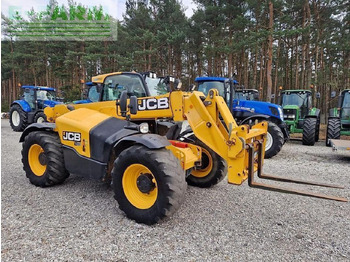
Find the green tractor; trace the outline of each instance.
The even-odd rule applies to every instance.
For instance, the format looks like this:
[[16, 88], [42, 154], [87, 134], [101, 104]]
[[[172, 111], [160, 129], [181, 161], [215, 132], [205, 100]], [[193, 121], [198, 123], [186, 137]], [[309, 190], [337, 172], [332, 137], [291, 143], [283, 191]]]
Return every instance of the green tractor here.
[[[312, 106], [312, 91], [308, 90], [285, 90], [281, 92], [280, 99], [280, 104], [283, 108], [284, 119], [288, 127], [288, 129], [291, 134], [296, 133], [302, 133], [302, 144], [312, 146], [319, 140], [320, 120], [320, 110]], [[317, 99], [321, 95], [317, 92]]]
[[[338, 102], [338, 108], [334, 108], [330, 109], [327, 126], [327, 132], [326, 145], [331, 146], [329, 139], [340, 139], [340, 135], [350, 136], [350, 89], [346, 89], [348, 90], [343, 90], [340, 94]], [[337, 94], [332, 93], [332, 99]]]

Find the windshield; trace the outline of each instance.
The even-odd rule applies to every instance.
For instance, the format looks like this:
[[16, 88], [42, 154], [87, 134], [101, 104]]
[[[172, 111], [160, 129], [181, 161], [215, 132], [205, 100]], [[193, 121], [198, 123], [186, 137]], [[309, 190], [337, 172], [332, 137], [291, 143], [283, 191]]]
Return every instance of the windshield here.
[[298, 107], [307, 106], [307, 103], [308, 93], [307, 93], [303, 91], [299, 92], [294, 92], [296, 93], [287, 92], [282, 94], [282, 106], [291, 105], [297, 105]]
[[138, 75], [125, 74], [121, 75], [114, 75], [106, 77], [103, 87], [103, 94], [102, 101], [110, 101], [114, 100], [119, 99], [122, 92], [126, 90], [129, 96], [144, 97], [146, 96], [146, 92], [141, 77]]
[[146, 76], [145, 80], [149, 89], [149, 91], [151, 96], [155, 96], [162, 95], [168, 93], [168, 90], [166, 85], [162, 80], [164, 79], [160, 78], [151, 78], [147, 76]]
[[56, 98], [56, 96], [55, 91], [39, 90], [37, 90], [37, 99], [40, 100], [55, 100]]
[[343, 108], [350, 108], [350, 91], [349, 91], [345, 93], [344, 96], [343, 102], [342, 105]]
[[258, 94], [257, 92], [249, 91], [238, 91], [236, 90], [234, 98], [240, 100], [249, 100], [254, 101], [255, 99], [256, 101], [255, 96], [259, 96], [256, 94]]
[[208, 81], [206, 82], [199, 82], [198, 85], [198, 91], [200, 91], [204, 93], [207, 96], [210, 89], [216, 89], [219, 91], [219, 95], [223, 97], [225, 97], [225, 93], [224, 84], [223, 82], [215, 81]]

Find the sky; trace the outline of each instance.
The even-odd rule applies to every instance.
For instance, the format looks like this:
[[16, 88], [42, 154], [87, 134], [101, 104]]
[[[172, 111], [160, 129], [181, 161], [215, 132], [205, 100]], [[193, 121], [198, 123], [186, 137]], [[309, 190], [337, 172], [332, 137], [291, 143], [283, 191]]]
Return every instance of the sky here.
[[[11, 13], [12, 14], [16, 11], [23, 15], [33, 7], [35, 11], [41, 11], [45, 9], [47, 4], [50, 0], [25, 0], [27, 1], [19, 0], [1, 0], [1, 13], [8, 17]], [[75, 0], [75, 2], [80, 3], [86, 6], [102, 5], [104, 11], [116, 18], [122, 21], [122, 16], [125, 11], [125, 0], [98, 0], [100, 1], [92, 0]], [[186, 9], [185, 13], [187, 17], [192, 16], [194, 7], [196, 7], [192, 0], [182, 0], [183, 7]], [[56, 0], [59, 4], [63, 4], [67, 5], [68, 0]]]

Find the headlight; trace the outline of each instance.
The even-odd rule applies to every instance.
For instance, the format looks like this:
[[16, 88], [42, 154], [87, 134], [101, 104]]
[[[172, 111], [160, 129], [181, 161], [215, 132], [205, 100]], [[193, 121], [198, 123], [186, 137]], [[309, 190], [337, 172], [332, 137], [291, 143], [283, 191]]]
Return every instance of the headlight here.
[[287, 119], [295, 119], [295, 115], [284, 115], [284, 118]]
[[149, 127], [148, 123], [141, 123], [139, 126], [139, 130], [141, 133], [145, 133], [144, 134], [149, 132]]

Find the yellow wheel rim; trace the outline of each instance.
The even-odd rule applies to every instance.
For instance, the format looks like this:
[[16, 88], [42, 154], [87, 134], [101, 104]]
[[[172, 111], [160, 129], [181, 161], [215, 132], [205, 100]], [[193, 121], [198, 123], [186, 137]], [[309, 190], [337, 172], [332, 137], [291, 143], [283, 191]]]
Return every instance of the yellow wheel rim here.
[[[202, 148], [202, 166], [201, 168], [193, 169], [191, 173], [192, 176], [202, 178], [207, 176], [211, 171], [213, 167], [213, 161], [211, 156], [208, 150]], [[204, 168], [203, 166], [204, 164]]]
[[46, 164], [43, 163], [43, 160], [40, 161], [41, 156], [43, 159], [42, 155], [44, 152], [43, 148], [39, 145], [37, 144], [33, 144], [30, 148], [28, 154], [28, 159], [29, 165], [32, 171], [36, 176], [40, 176], [44, 175], [46, 168]]
[[[145, 166], [141, 164], [132, 164], [125, 170], [123, 175], [122, 182], [124, 193], [129, 202], [134, 206], [139, 209], [147, 209], [153, 206], [157, 199], [158, 193], [157, 182], [154, 176], [150, 170]], [[144, 185], [142, 188], [142, 184]]]

